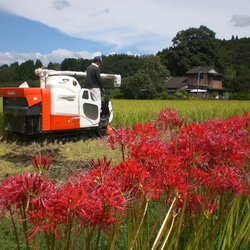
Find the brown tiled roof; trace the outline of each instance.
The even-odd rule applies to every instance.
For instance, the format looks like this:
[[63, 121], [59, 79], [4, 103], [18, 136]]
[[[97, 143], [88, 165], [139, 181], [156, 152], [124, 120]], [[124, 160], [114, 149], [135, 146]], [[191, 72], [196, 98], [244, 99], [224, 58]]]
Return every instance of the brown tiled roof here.
[[187, 78], [185, 77], [174, 77], [172, 78], [167, 78], [165, 81], [165, 87], [169, 89], [177, 89], [182, 88], [186, 86], [187, 86]]
[[199, 70], [200, 67], [200, 73], [205, 73], [221, 76], [222, 74], [218, 72], [219, 71], [214, 68], [216, 67], [210, 66], [196, 66], [194, 67], [190, 70], [185, 73], [186, 75], [189, 74], [198, 74]]

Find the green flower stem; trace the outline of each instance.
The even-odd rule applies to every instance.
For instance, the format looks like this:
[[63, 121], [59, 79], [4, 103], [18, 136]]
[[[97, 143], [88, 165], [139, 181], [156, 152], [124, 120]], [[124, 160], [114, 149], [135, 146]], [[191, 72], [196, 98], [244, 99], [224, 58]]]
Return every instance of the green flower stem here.
[[13, 215], [12, 209], [10, 208], [9, 212], [10, 210], [10, 212], [12, 224], [14, 228], [14, 232], [16, 239], [17, 246], [18, 250], [20, 250], [20, 244], [17, 231], [15, 221]]
[[182, 210], [181, 216], [179, 220], [179, 222], [177, 234], [176, 238], [177, 240], [176, 239], [175, 249], [177, 249], [180, 236], [181, 231], [181, 227], [184, 215], [184, 213], [186, 208], [187, 196], [184, 201], [183, 207]]
[[[242, 218], [242, 223], [239, 225], [237, 229], [236, 228], [237, 235], [234, 239], [231, 250], [232, 249], [236, 249], [238, 248], [240, 243], [243, 239], [247, 233], [248, 231], [249, 233], [250, 225], [250, 209], [249, 208], [244, 218], [243, 220]], [[249, 201], [249, 198], [248, 199]]]
[[166, 205], [165, 201], [164, 199], [160, 210], [157, 217], [153, 227], [146, 243], [143, 249], [144, 250], [146, 250], [155, 230], [161, 216], [164, 209]]
[[121, 216], [119, 213], [118, 216], [119, 214], [118, 218], [118, 222], [115, 226], [113, 238], [111, 243], [110, 250], [114, 250], [117, 237], [119, 230], [119, 228], [122, 222], [121, 217]]
[[146, 198], [146, 202], [145, 207], [142, 218], [141, 219], [140, 223], [136, 231], [136, 233], [130, 246], [129, 247], [130, 250], [132, 250], [134, 246], [136, 240], [139, 234], [142, 224], [144, 220], [144, 218], [146, 214], [148, 207], [149, 200], [150, 199]]
[[168, 222], [170, 217], [170, 213], [172, 210], [172, 209], [176, 202], [177, 198], [175, 197], [173, 200], [173, 201], [163, 222], [161, 227], [156, 238], [154, 243], [152, 247], [152, 250], [158, 249], [157, 248], [162, 237], [166, 228]]
[[164, 250], [165, 246], [167, 242], [171, 232], [173, 228], [174, 222], [176, 217], [173, 217], [171, 225], [169, 230], [168, 231], [167, 236], [166, 236], [164, 241], [160, 249], [160, 250]]
[[26, 241], [26, 244], [27, 250], [29, 250], [30, 246], [29, 248], [28, 232], [27, 219], [26, 217], [25, 206], [24, 202], [22, 202], [22, 206], [20, 206], [20, 212], [23, 222], [22, 220], [22, 224], [23, 228]]

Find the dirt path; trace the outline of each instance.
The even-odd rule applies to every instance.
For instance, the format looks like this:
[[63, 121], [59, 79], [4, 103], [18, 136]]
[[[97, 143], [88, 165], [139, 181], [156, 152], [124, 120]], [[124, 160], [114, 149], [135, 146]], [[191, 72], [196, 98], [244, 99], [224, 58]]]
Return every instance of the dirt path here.
[[8, 143], [4, 142], [6, 143], [1, 143], [0, 148], [1, 153], [0, 160], [0, 180], [15, 174], [19, 174], [25, 171], [34, 171], [34, 168], [32, 166], [31, 158], [34, 158], [40, 152], [42, 156], [46, 157], [48, 155], [53, 159], [50, 172], [50, 177], [55, 178], [59, 180], [64, 180], [70, 175], [74, 174], [74, 171], [77, 171], [77, 169], [89, 169], [89, 163], [82, 161], [73, 161], [62, 156], [61, 151], [62, 145], [56, 143], [44, 144], [44, 145], [33, 143], [24, 145], [20, 145], [15, 143]]

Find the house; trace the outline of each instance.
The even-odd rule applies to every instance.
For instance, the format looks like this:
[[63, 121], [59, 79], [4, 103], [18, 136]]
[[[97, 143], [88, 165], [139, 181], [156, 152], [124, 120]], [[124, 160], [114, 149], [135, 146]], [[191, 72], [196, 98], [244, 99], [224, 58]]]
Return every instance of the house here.
[[179, 90], [180, 89], [188, 89], [187, 78], [188, 77], [169, 77], [165, 78], [165, 87], [167, 88], [167, 92], [170, 94], [172, 94]]
[[194, 67], [190, 70], [186, 72], [184, 77], [177, 77], [167, 78], [165, 81], [165, 86], [167, 89], [169, 94], [174, 93], [180, 89], [186, 89], [187, 92], [198, 94], [199, 92], [199, 96], [209, 96], [212, 92], [216, 92], [220, 95], [222, 95], [225, 90], [222, 86], [222, 74], [217, 71], [213, 66], [198, 66]]

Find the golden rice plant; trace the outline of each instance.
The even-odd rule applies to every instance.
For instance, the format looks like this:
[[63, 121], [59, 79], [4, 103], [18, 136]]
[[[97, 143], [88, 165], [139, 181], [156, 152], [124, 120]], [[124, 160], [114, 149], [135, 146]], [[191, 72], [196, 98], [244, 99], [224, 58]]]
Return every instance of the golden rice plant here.
[[242, 116], [244, 111], [250, 111], [250, 101], [238, 101], [198, 100], [192, 101], [194, 100], [112, 100], [112, 104], [114, 113], [114, 117], [111, 125], [114, 127], [132, 127], [134, 124], [142, 122], [142, 123], [149, 122], [156, 119], [158, 114], [163, 108], [167, 108], [176, 109], [180, 117], [186, 118], [186, 123], [196, 122], [199, 123], [203, 122], [210, 118], [216, 118], [227, 119], [228, 117], [237, 115]]

